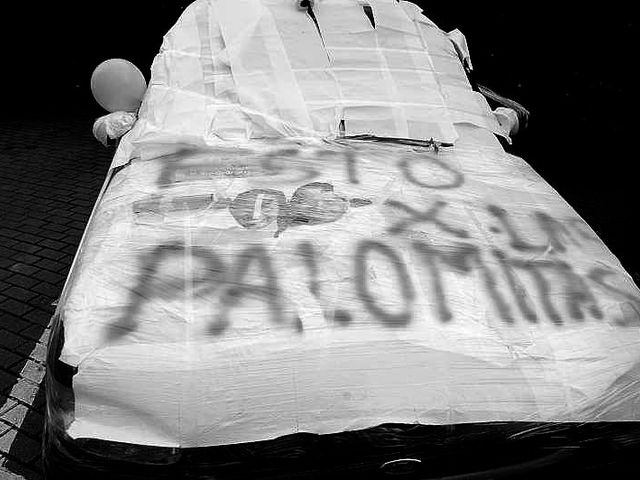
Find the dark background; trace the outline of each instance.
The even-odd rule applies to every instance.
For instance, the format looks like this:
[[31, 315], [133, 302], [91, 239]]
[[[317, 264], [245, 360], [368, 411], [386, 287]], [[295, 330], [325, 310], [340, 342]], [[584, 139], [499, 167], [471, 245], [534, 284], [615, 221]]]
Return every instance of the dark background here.
[[[635, 76], [632, 71], [636, 62], [637, 24], [630, 8], [606, 2], [590, 8], [584, 1], [579, 7], [543, 5], [532, 2], [421, 2], [427, 16], [445, 30], [459, 28], [467, 35], [477, 81], [525, 105], [531, 112], [529, 128], [517, 137], [511, 151], [525, 158], [590, 224], [640, 284], [640, 257], [633, 234], [639, 197], [635, 164], [637, 157], [632, 146], [640, 132], [635, 121]], [[2, 80], [3, 106], [0, 116], [41, 117], [63, 124], [65, 118], [86, 117], [88, 130], [92, 119], [104, 113], [92, 99], [89, 87], [90, 72], [104, 59], [119, 57], [131, 60], [148, 76], [152, 60], [160, 46], [163, 34], [171, 27], [189, 1], [179, 0], [114, 0], [73, 2], [12, 2], [18, 5], [1, 7], [2, 29]]]

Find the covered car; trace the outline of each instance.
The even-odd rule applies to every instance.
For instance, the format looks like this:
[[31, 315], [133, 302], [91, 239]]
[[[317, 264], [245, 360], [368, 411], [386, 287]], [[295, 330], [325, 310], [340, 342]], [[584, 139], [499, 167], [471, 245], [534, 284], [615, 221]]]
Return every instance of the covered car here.
[[397, 475], [409, 478], [537, 477], [545, 470], [572, 472], [623, 465], [636, 455], [638, 443], [640, 352], [640, 292], [616, 258], [577, 213], [524, 160], [506, 153], [496, 136], [509, 137], [482, 95], [471, 87], [455, 43], [413, 4], [391, 0], [294, 2], [286, 0], [196, 0], [165, 37], [135, 126], [121, 141], [58, 304], [48, 358], [45, 467], [50, 478], [374, 478]]

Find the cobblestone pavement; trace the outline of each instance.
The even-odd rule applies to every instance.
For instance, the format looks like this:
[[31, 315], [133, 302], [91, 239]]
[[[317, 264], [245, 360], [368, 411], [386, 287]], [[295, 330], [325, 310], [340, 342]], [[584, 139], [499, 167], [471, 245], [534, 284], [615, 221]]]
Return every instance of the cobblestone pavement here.
[[74, 254], [103, 181], [113, 152], [104, 148], [91, 135], [91, 117], [78, 117], [66, 120], [0, 120], [0, 479], [40, 479], [40, 446], [44, 408], [44, 389], [40, 387], [45, 371], [44, 365], [50, 318], [54, 308], [52, 304], [60, 294]]

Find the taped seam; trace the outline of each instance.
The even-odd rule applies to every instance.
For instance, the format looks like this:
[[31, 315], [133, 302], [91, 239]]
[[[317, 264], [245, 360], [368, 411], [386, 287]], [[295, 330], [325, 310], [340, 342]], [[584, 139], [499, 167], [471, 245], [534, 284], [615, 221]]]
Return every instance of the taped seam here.
[[[305, 105], [302, 94], [290, 64], [283, 42], [272, 13], [262, 0], [250, 1], [234, 0], [233, 2], [223, 1], [213, 5], [215, 17], [221, 19], [220, 24], [221, 35], [227, 47], [232, 75], [238, 88], [239, 101], [244, 111], [251, 117], [251, 124], [266, 131], [272, 130], [287, 135], [305, 133], [317, 136]], [[275, 95], [273, 107], [278, 111], [277, 115], [271, 114], [251, 106], [253, 98], [259, 99], [251, 94], [252, 87], [243, 88], [243, 75], [249, 77], [252, 71], [242, 68], [242, 63], [236, 60], [236, 50], [251, 40], [256, 31], [261, 31], [261, 39], [267, 39], [272, 43], [265, 46], [265, 52], [269, 61], [269, 69], [264, 72], [278, 88], [272, 90]], [[226, 8], [222, 5], [231, 3], [235, 4], [240, 1], [246, 5], [242, 8]], [[225, 15], [237, 25], [241, 24], [242, 28], [230, 32], [231, 22], [225, 21]], [[287, 105], [289, 109], [285, 112], [277, 107]], [[248, 137], [253, 137], [250, 130]]]
[[[215, 76], [215, 69], [213, 61], [213, 53], [210, 41], [209, 14], [209, 3], [204, 4], [202, 3], [198, 5], [195, 15], [196, 17], [196, 22], [200, 43], [200, 60], [202, 73], [204, 94], [208, 97], [215, 97], [215, 86], [208, 80]], [[206, 99], [205, 106], [206, 108]]]

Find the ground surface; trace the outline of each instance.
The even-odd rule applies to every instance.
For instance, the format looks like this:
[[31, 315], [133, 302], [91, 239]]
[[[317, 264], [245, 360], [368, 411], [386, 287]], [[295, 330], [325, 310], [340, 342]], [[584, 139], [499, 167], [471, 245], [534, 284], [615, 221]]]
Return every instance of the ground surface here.
[[0, 120], [0, 479], [40, 479], [40, 445], [44, 408], [44, 389], [40, 386], [44, 375], [44, 364], [50, 317], [54, 309], [53, 303], [58, 298], [88, 218], [103, 181], [113, 152], [101, 146], [91, 135], [91, 118], [80, 117], [67, 119], [43, 118], [36, 120]]

